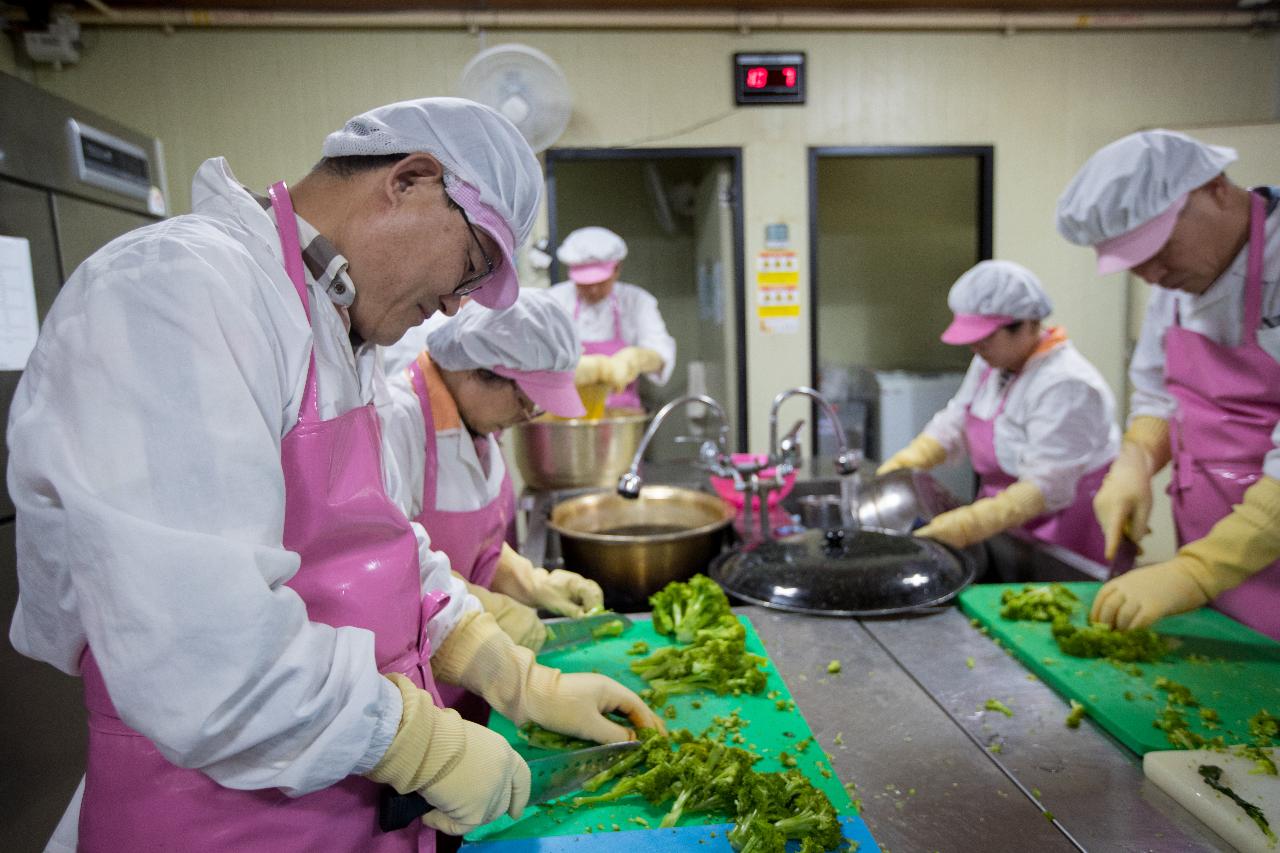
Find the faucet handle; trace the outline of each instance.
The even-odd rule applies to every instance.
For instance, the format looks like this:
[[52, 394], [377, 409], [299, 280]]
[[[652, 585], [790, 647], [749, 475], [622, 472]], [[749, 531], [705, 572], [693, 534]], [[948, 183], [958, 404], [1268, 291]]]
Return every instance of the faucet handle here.
[[837, 473], [842, 476], [846, 476], [857, 472], [864, 461], [864, 455], [862, 451], [857, 449], [849, 449], [839, 454], [835, 460], [835, 465]]
[[617, 493], [624, 498], [631, 499], [635, 499], [639, 497], [642, 484], [642, 480], [638, 473], [629, 470], [620, 476], [617, 486]]

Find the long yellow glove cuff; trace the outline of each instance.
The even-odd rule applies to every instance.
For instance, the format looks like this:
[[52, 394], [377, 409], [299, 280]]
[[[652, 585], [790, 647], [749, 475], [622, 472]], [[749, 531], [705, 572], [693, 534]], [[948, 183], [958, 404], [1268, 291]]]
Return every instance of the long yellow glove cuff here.
[[604, 676], [588, 673], [567, 673], [537, 664], [530, 650], [514, 645], [487, 613], [469, 614], [455, 627], [432, 660], [433, 671], [445, 682], [457, 684], [482, 696], [494, 708], [518, 725], [532, 721], [554, 731], [604, 743], [630, 739], [633, 733], [603, 716], [609, 711], [626, 715], [636, 728], [663, 728], [661, 721], [634, 692]]
[[941, 443], [928, 434], [920, 433], [906, 447], [896, 453], [878, 467], [876, 472], [877, 476], [883, 475], [899, 469], [910, 468], [924, 470], [934, 467], [945, 460], [947, 453]]
[[606, 381], [610, 356], [595, 354], [588, 354], [580, 357], [575, 369], [575, 386], [588, 386]]
[[1126, 432], [1121, 447], [1093, 501], [1094, 512], [1105, 538], [1104, 555], [1107, 560], [1113, 559], [1123, 535], [1137, 544], [1149, 533], [1148, 523], [1153, 501], [1150, 482], [1152, 477], [1167, 464], [1170, 458], [1169, 428], [1167, 421], [1149, 415], [1134, 418]]
[[1241, 502], [1202, 538], [1189, 543], [1179, 550], [1176, 560], [1211, 600], [1223, 592], [1235, 587], [1280, 557], [1280, 480], [1264, 476], [1246, 491]]
[[380, 762], [365, 776], [371, 780], [392, 785], [400, 794], [418, 791], [435, 809], [423, 817], [423, 823], [436, 829], [459, 836], [506, 813], [518, 819], [530, 794], [530, 772], [525, 762], [499, 734], [462, 719], [455, 710], [435, 707], [429, 694], [400, 674], [386, 675], [398, 688], [402, 698], [402, 713], [397, 733]]
[[637, 376], [644, 373], [655, 373], [662, 370], [665, 363], [663, 358], [654, 350], [647, 348], [635, 346], [630, 346], [624, 348], [615, 354], [615, 358], [626, 362], [634, 372], [633, 379]]
[[564, 570], [548, 571], [538, 568], [508, 545], [504, 543], [491, 588], [531, 607], [540, 608], [557, 614], [577, 618], [603, 605], [603, 592], [598, 584], [576, 573]]
[[1045, 506], [1043, 494], [1037, 486], [1030, 482], [1018, 481], [992, 497], [979, 500], [971, 504], [939, 515], [927, 525], [917, 530], [916, 535], [930, 537], [956, 548], [962, 548], [983, 540], [1004, 530], [1021, 525], [1043, 513]]
[[479, 600], [486, 613], [491, 614], [500, 629], [516, 643], [537, 652], [546, 640], [547, 630], [534, 609], [505, 594], [497, 592], [466, 582], [468, 591]]

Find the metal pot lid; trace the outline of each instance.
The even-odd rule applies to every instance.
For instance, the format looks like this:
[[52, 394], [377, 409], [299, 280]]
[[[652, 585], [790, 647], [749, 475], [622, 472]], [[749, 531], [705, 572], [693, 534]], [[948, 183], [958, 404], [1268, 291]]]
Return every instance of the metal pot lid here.
[[977, 560], [929, 539], [885, 531], [836, 529], [808, 530], [772, 541], [758, 543], [720, 557], [711, 568], [710, 575], [731, 594], [753, 603], [784, 610], [829, 615], [862, 616], [891, 614], [946, 603], [977, 576]]

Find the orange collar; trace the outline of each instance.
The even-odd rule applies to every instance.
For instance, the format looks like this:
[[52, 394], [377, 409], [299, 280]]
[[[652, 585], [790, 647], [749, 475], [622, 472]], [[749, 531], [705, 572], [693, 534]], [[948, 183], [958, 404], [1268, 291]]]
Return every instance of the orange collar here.
[[431, 359], [428, 352], [424, 350], [418, 357], [417, 364], [422, 373], [428, 393], [428, 401], [436, 433], [463, 427], [456, 403], [444, 382], [443, 378], [438, 367]]
[[1043, 354], [1067, 342], [1068, 338], [1065, 328], [1061, 326], [1051, 326], [1046, 328], [1039, 343], [1030, 356], [1033, 357]]

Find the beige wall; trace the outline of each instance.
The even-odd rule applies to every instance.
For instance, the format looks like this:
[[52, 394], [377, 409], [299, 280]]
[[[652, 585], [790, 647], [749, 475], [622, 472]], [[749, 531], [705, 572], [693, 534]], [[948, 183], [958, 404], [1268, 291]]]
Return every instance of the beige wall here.
[[[749, 259], [762, 248], [765, 222], [787, 221], [806, 275], [806, 150], [811, 145], [993, 144], [995, 148], [995, 254], [1025, 263], [1041, 275], [1057, 304], [1057, 316], [1117, 389], [1121, 387], [1124, 338], [1123, 277], [1096, 280], [1088, 252], [1067, 245], [1052, 230], [1053, 201], [1079, 164], [1099, 145], [1141, 126], [1270, 121], [1277, 101], [1277, 36], [1228, 32], [1038, 33], [994, 34], [790, 32], [784, 33], [505, 31], [485, 34], [487, 45], [516, 40], [541, 48], [563, 65], [575, 97], [575, 114], [562, 143], [571, 146], [626, 145], [648, 140], [661, 145], [743, 147], [746, 250]], [[345, 32], [97, 30], [85, 30], [83, 60], [74, 68], [36, 73], [38, 84], [164, 139], [176, 210], [187, 205], [186, 181], [203, 157], [227, 154], [241, 179], [254, 186], [301, 173], [316, 159], [321, 137], [359, 109], [398, 98], [450, 92], [463, 63], [481, 46], [481, 38], [463, 33], [397, 30]], [[733, 50], [805, 49], [810, 65], [808, 106], [732, 109], [729, 68]], [[808, 334], [766, 337], [748, 321], [752, 445], [764, 444], [767, 401], [778, 388], [808, 380]]]

